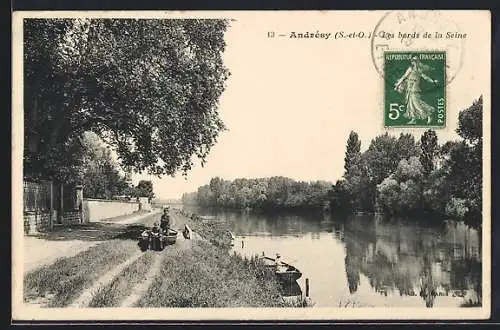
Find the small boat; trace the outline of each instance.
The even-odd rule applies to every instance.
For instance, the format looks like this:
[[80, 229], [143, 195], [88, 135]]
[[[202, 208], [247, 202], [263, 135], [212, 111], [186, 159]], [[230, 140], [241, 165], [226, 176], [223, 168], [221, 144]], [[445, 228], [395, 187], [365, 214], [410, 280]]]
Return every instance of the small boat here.
[[166, 244], [165, 240], [166, 236], [159, 233], [158, 232], [154, 233], [150, 230], [144, 230], [141, 234], [139, 238], [139, 243], [138, 243], [140, 248], [143, 252], [149, 249], [149, 250], [158, 251], [162, 251], [164, 248]]
[[281, 265], [279, 268], [276, 264], [276, 259], [265, 256], [261, 256], [260, 258], [263, 262], [265, 267], [272, 271], [280, 281], [285, 282], [291, 282], [295, 281], [301, 277], [302, 273], [295, 267], [289, 264], [282, 261], [279, 261]]

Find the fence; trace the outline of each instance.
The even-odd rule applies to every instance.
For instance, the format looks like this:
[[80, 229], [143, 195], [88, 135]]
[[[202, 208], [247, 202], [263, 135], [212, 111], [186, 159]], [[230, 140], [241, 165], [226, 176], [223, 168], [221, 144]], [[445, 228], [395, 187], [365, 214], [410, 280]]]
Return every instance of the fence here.
[[82, 191], [81, 187], [61, 184], [56, 184], [51, 181], [42, 181], [36, 182], [24, 180], [23, 185], [24, 229], [26, 234], [33, 234], [46, 231], [52, 229], [55, 224], [81, 223], [83, 221], [82, 212]]

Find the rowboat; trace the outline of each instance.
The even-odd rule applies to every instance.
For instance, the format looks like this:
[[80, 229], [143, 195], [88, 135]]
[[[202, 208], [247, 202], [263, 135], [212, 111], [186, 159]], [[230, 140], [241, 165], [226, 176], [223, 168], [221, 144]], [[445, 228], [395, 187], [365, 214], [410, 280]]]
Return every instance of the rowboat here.
[[264, 265], [268, 270], [273, 272], [280, 281], [285, 282], [291, 282], [295, 281], [301, 277], [302, 273], [295, 267], [291, 265], [280, 260], [280, 266], [276, 266], [276, 259], [265, 256], [260, 257], [260, 258]]

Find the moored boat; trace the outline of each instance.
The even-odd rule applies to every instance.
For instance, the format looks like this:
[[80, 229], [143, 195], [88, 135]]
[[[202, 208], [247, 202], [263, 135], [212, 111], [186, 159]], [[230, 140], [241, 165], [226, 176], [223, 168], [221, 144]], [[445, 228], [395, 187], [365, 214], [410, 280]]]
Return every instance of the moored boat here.
[[179, 233], [175, 230], [171, 229], [169, 229], [167, 234], [165, 235], [165, 239], [166, 245], [168, 245], [175, 244], [177, 239], [177, 234]]
[[276, 259], [265, 256], [259, 257], [264, 264], [264, 265], [268, 270], [273, 272], [278, 279], [283, 282], [290, 282], [295, 281], [301, 277], [302, 273], [295, 267], [289, 264], [279, 260], [277, 265]]

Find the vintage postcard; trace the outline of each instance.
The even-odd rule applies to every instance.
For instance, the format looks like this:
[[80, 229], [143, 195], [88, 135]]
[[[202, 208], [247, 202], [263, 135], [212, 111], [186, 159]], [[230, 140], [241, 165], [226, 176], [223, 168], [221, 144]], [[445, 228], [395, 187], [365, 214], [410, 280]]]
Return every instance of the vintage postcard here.
[[12, 215], [12, 318], [18, 321], [59, 320], [146, 320], [201, 321], [208, 320], [267, 321], [335, 320], [486, 319], [491, 313], [490, 193], [491, 23], [490, 11], [374, 11], [49, 11], [13, 12]]

